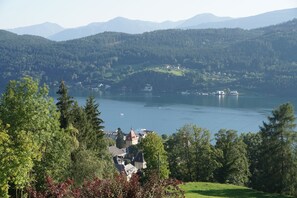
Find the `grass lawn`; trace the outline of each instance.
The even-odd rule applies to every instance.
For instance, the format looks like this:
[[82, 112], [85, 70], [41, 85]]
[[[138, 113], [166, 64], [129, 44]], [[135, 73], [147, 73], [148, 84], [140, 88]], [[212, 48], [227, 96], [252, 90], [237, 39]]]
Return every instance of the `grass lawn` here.
[[155, 68], [150, 68], [149, 70], [156, 72], [163, 73], [172, 74], [170, 75], [179, 76], [183, 76], [184, 74], [184, 70], [172, 69], [168, 69], [157, 67]]
[[240, 198], [290, 198], [287, 196], [276, 195], [265, 193], [260, 192], [244, 187], [227, 184], [208, 183], [202, 182], [190, 182], [182, 185], [181, 184], [181, 188], [185, 191], [185, 194], [186, 198]]

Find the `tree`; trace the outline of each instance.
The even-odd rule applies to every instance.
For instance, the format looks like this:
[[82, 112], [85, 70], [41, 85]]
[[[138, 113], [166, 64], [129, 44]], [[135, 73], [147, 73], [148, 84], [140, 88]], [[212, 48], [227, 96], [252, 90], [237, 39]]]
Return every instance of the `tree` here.
[[89, 140], [88, 147], [92, 147], [92, 149], [100, 149], [106, 146], [104, 142], [103, 141], [104, 133], [103, 128], [104, 130], [104, 126], [102, 124], [104, 123], [102, 119], [100, 117], [101, 112], [99, 110], [99, 106], [96, 102], [95, 98], [92, 96], [91, 96], [87, 98], [86, 102], [86, 106], [84, 107], [84, 111], [85, 111], [87, 119], [90, 125], [91, 129], [87, 135]]
[[193, 157], [194, 161], [193, 165], [194, 169], [194, 177], [195, 181], [214, 181], [214, 171], [221, 166], [220, 162], [217, 160], [222, 154], [219, 149], [214, 148], [210, 143], [210, 133], [208, 130], [200, 128], [194, 125], [190, 126], [190, 128], [192, 131], [194, 140], [193, 141], [193, 147], [192, 145], [193, 153]]
[[161, 136], [164, 141], [166, 141], [168, 139], [168, 135], [166, 134], [162, 134]]
[[112, 177], [115, 170], [110, 156], [107, 149], [107, 141], [105, 137], [100, 137], [96, 136], [97, 132], [94, 128], [84, 108], [79, 106], [77, 102], [75, 102], [71, 111], [71, 121], [76, 132], [76, 139], [78, 142], [78, 147], [72, 151], [71, 156], [72, 161], [71, 164], [71, 176], [77, 184], [82, 184], [84, 179], [90, 179], [95, 177], [106, 178]]
[[104, 126], [102, 125], [104, 122], [100, 117], [101, 113], [99, 110], [99, 105], [96, 101], [94, 97], [95, 96], [89, 96], [86, 101], [85, 111], [87, 115], [87, 116], [91, 123], [93, 127], [97, 132], [100, 136], [100, 137], [104, 135], [103, 132]]
[[77, 131], [76, 136], [80, 147], [84, 147], [88, 148], [90, 146], [87, 146], [89, 142], [90, 141], [94, 141], [89, 138], [88, 139], [88, 135], [92, 129], [92, 128], [89, 122], [88, 121], [87, 116], [83, 108], [79, 106], [77, 102], [75, 101], [70, 113], [71, 115], [71, 122], [73, 125], [73, 126]]
[[122, 131], [119, 127], [117, 130], [116, 145], [116, 147], [121, 149], [122, 148], [126, 147], [125, 146], [124, 136]]
[[84, 184], [82, 183], [86, 180], [90, 180], [94, 178], [109, 178], [113, 176], [115, 172], [115, 169], [113, 168], [113, 164], [109, 163], [112, 160], [104, 160], [99, 158], [96, 152], [92, 151], [93, 150], [88, 150], [82, 147], [80, 147], [72, 153], [71, 179], [74, 179], [75, 183], [79, 185]]
[[296, 186], [297, 182], [296, 171], [297, 173], [296, 154], [295, 150], [296, 148], [296, 133], [294, 130], [296, 126], [295, 122], [294, 109], [292, 105], [288, 103], [280, 105], [277, 109], [272, 111], [272, 116], [268, 116], [268, 122], [263, 122], [263, 126], [260, 129], [260, 133], [262, 138], [261, 151], [260, 172], [261, 170], [261, 189], [265, 191], [272, 192], [293, 194], [296, 193]]
[[60, 96], [57, 98], [58, 102], [56, 104], [61, 115], [60, 116], [60, 124], [61, 128], [65, 129], [69, 126], [70, 122], [70, 112], [73, 102], [72, 98], [68, 95], [68, 90], [66, 85], [64, 81], [61, 81], [59, 86], [59, 90], [56, 93]]
[[[31, 143], [35, 153], [31, 158], [34, 163], [33, 169], [29, 171], [31, 179], [36, 181], [41, 186], [44, 181], [45, 174], [52, 177], [56, 180], [63, 179], [66, 177], [68, 168], [67, 163], [61, 159], [69, 160], [69, 157], [67, 149], [69, 135], [61, 130], [59, 126], [59, 112], [57, 112], [53, 98], [48, 97], [48, 89], [46, 85], [40, 87], [38, 82], [29, 77], [25, 77], [19, 81], [10, 81], [0, 101], [0, 118], [3, 122], [4, 125], [8, 125], [10, 126], [7, 130], [9, 135], [13, 141], [12, 144], [16, 144], [14, 147], [22, 146], [20, 148], [24, 149], [24, 146], [29, 146], [26, 144], [28, 138]], [[24, 144], [22, 147], [23, 142], [17, 142], [24, 139]], [[28, 152], [28, 156], [30, 159], [30, 149]], [[23, 161], [30, 161], [29, 159]]]
[[251, 174], [249, 179], [248, 186], [255, 189], [259, 188], [260, 184], [259, 172], [260, 170], [260, 161], [262, 157], [261, 154], [261, 149], [262, 139], [260, 133], [256, 133], [248, 132], [250, 133], [242, 134], [241, 137], [243, 141], [247, 146], [247, 156], [249, 161], [250, 167], [249, 165], [249, 170]]
[[[103, 131], [98, 132], [98, 128], [101, 128], [101, 126], [98, 127], [96, 122], [94, 120], [98, 119], [96, 118], [95, 118], [92, 112], [95, 112], [99, 110], [97, 108], [93, 109], [90, 104], [85, 107], [80, 107], [77, 102], [74, 102], [74, 104], [70, 113], [71, 115], [71, 120], [69, 120], [73, 123], [73, 127], [78, 130], [77, 131], [77, 139], [80, 145], [80, 147], [84, 147], [87, 149], [89, 149], [100, 152], [103, 150], [107, 150], [107, 143], [105, 138], [103, 135]], [[86, 108], [93, 110], [87, 111]], [[89, 111], [89, 116], [88, 114]]]
[[10, 124], [9, 132], [16, 133], [21, 130], [28, 131], [32, 132], [35, 137], [36, 141], [43, 145], [51, 138], [53, 132], [60, 130], [56, 127], [58, 126], [56, 121], [59, 117], [60, 114], [56, 111], [56, 107], [53, 103], [53, 99], [48, 96], [48, 89], [46, 85], [40, 87], [38, 82], [29, 77], [25, 77], [19, 81], [10, 81], [7, 87], [5, 92], [2, 96], [0, 102], [0, 115], [2, 120], [4, 124]]
[[69, 128], [66, 130], [59, 130], [53, 134], [53, 136], [48, 143], [42, 158], [40, 161], [35, 162], [34, 170], [36, 183], [35, 185], [40, 187], [44, 187], [44, 182], [46, 177], [49, 176], [58, 182], [62, 181], [72, 176], [70, 171], [71, 161], [71, 153], [76, 147], [72, 137], [71, 137]]
[[242, 140], [238, 137], [236, 132], [232, 130], [226, 130], [222, 129], [217, 133], [215, 135], [216, 139], [216, 143], [215, 147], [221, 150], [223, 154], [219, 161], [223, 165], [216, 170], [216, 178], [218, 182], [225, 183], [230, 183], [238, 185], [243, 185], [247, 184], [249, 176], [250, 176], [249, 167], [247, 156], [246, 146]]
[[176, 178], [183, 181], [191, 181], [192, 179], [192, 162], [191, 157], [192, 159], [192, 154], [189, 153], [191, 152], [186, 144], [189, 143], [189, 136], [185, 135], [188, 133], [184, 133], [180, 128], [177, 133], [172, 134], [165, 143], [165, 147], [168, 154], [168, 159], [170, 171], [170, 176], [174, 178]]
[[16, 137], [12, 136], [8, 131], [9, 125], [5, 127], [2, 126], [2, 122], [0, 120], [0, 197], [5, 197], [5, 198], [9, 196], [8, 192], [9, 188], [14, 187], [16, 191], [21, 190], [25, 187], [29, 185], [32, 180], [30, 173], [32, 169], [34, 164], [34, 160], [40, 158], [38, 150], [38, 145], [34, 142], [31, 141], [32, 137], [32, 133], [28, 133], [24, 131], [19, 131]]
[[214, 170], [220, 166], [217, 160], [218, 156], [220, 156], [220, 152], [216, 149], [210, 144], [210, 134], [207, 130], [200, 128], [195, 125], [191, 125], [187, 124], [182, 127], [174, 134], [169, 137], [165, 144], [168, 155], [169, 167], [170, 167], [171, 177], [173, 177], [185, 181], [213, 181], [214, 176], [213, 174]]
[[160, 178], [168, 178], [169, 174], [168, 163], [167, 158], [167, 154], [164, 148], [161, 137], [160, 137], [155, 133], [150, 133], [141, 141], [140, 146], [144, 153], [144, 157], [147, 163], [147, 167], [146, 171], [151, 173], [155, 171], [157, 171], [159, 175]]

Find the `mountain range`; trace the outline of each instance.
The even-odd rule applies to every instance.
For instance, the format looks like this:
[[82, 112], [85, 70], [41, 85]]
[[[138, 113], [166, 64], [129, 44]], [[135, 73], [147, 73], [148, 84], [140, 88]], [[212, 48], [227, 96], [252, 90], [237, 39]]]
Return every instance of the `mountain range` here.
[[156, 30], [175, 29], [197, 29], [220, 28], [234, 28], [251, 29], [273, 25], [297, 18], [297, 8], [291, 8], [293, 9], [288, 9], [269, 12], [253, 16], [240, 18], [220, 17], [210, 14], [200, 14], [188, 19], [174, 22], [170, 21], [166, 21], [161, 23], [147, 21], [135, 20], [119, 17], [113, 19], [106, 22], [97, 22], [89, 24], [88, 25], [75, 28], [70, 28], [66, 29], [57, 24], [51, 23], [48, 22], [36, 25], [10, 29], [8, 31], [21, 35], [26, 34], [40, 36], [55, 41], [62, 41], [80, 38], [108, 31], [111, 32], [119, 32], [133, 34], [139, 34]]

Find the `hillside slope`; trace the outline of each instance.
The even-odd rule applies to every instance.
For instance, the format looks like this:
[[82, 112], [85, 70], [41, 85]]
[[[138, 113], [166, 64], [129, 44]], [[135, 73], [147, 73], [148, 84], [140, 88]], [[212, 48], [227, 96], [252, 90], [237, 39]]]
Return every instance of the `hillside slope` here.
[[139, 91], [148, 82], [155, 87], [154, 91], [161, 92], [166, 91], [175, 92], [185, 90], [215, 90], [221, 88], [228, 88], [278, 94], [294, 94], [297, 81], [297, 19], [286, 23], [259, 29], [250, 30], [234, 29], [179, 30], [166, 30], [134, 35], [121, 33], [107, 32], [84, 38], [63, 42], [56, 42], [33, 36], [20, 36], [4, 31], [0, 31], [0, 82], [5, 84], [8, 80], [18, 78], [24, 75], [31, 75], [51, 85], [62, 79], [66, 80], [71, 85], [79, 83], [85, 88], [95, 87], [101, 83], [112, 85], [113, 90], [118, 90], [124, 87], [132, 91]]

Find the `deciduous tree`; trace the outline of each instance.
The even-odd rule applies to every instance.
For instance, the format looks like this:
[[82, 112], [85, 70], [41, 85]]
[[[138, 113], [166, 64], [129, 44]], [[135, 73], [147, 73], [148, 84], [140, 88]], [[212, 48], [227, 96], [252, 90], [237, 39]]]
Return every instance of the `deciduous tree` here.
[[158, 171], [159, 177], [162, 178], [168, 178], [169, 174], [169, 170], [167, 158], [167, 154], [164, 148], [162, 138], [155, 133], [149, 133], [142, 141], [140, 145], [140, 146], [143, 150], [144, 153], [144, 157], [147, 163], [147, 172], [151, 173], [155, 171]]
[[172, 177], [185, 181], [192, 181], [194, 173], [193, 172], [193, 153], [191, 148], [193, 140], [193, 136], [192, 135], [191, 130], [189, 130], [189, 125], [185, 126], [184, 126], [178, 130], [175, 134], [171, 135], [167, 141], [166, 140], [165, 146], [168, 153], [168, 158], [171, 175], [171, 177]]
[[171, 135], [165, 143], [168, 156], [169, 165], [172, 178], [173, 177], [185, 181], [213, 181], [214, 177], [214, 170], [220, 166], [220, 164], [217, 160], [221, 153], [219, 150], [214, 148], [210, 143], [210, 133], [205, 129], [199, 128], [198, 126], [194, 125], [187, 124], [180, 128], [175, 134]]
[[9, 196], [8, 191], [12, 186], [17, 190], [21, 190], [25, 187], [29, 185], [32, 180], [30, 173], [34, 165], [34, 161], [40, 158], [38, 150], [38, 145], [33, 141], [31, 141], [33, 137], [32, 134], [24, 131], [19, 131], [16, 136], [11, 135], [7, 129], [9, 126], [3, 128], [2, 123], [0, 120], [0, 196], [5, 198]]
[[222, 129], [215, 135], [216, 139], [216, 143], [215, 147], [220, 150], [221, 150], [223, 154], [219, 161], [223, 165], [216, 170], [216, 178], [218, 182], [225, 183], [230, 183], [238, 185], [243, 185], [247, 184], [250, 174], [249, 169], [249, 165], [247, 157], [246, 145], [244, 143], [241, 138], [238, 137], [236, 131], [230, 130], [226, 130]]
[[[48, 175], [57, 180], [64, 179], [67, 174], [68, 167], [66, 162], [69, 158], [68, 147], [67, 149], [69, 135], [61, 130], [59, 126], [59, 117], [60, 113], [57, 110], [53, 98], [48, 96], [48, 89], [46, 85], [40, 87], [38, 82], [29, 77], [25, 77], [19, 81], [10, 81], [5, 91], [0, 100], [0, 118], [6, 126], [8, 123], [10, 126], [7, 130], [10, 137], [15, 148], [19, 148], [24, 149], [30, 146], [25, 143], [30, 141], [35, 152], [38, 157], [31, 156], [29, 147], [27, 158], [32, 158], [23, 161], [27, 161], [33, 160], [34, 163], [33, 170], [30, 170], [30, 175], [31, 179], [37, 181], [38, 185], [42, 185], [45, 176]], [[27, 167], [32, 167], [29, 163]], [[23, 142], [17, 142], [23, 139]], [[23, 174], [27, 174], [25, 170]], [[16, 160], [21, 160], [21, 157]]]
[[247, 155], [249, 162], [249, 169], [251, 174], [249, 179], [248, 186], [255, 189], [259, 188], [260, 184], [259, 172], [260, 168], [260, 161], [262, 157], [261, 152], [261, 148], [262, 140], [261, 136], [259, 132], [258, 133], [248, 132], [250, 133], [242, 134], [241, 137], [243, 140], [243, 141], [247, 146]]
[[210, 133], [208, 130], [200, 128], [194, 125], [190, 126], [190, 130], [192, 130], [193, 136], [193, 147], [192, 145], [193, 153], [193, 157], [194, 161], [193, 165], [194, 169], [194, 177], [195, 181], [214, 181], [214, 172], [217, 168], [221, 167], [221, 163], [217, 160], [222, 154], [222, 153], [219, 149], [213, 148], [215, 147], [210, 144]]

